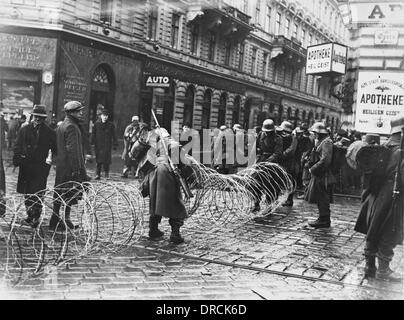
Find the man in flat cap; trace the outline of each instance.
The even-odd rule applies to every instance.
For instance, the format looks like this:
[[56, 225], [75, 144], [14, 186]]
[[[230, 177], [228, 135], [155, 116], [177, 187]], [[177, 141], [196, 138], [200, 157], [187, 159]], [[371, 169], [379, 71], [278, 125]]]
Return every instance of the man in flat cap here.
[[39, 224], [42, 211], [42, 201], [51, 165], [46, 161], [50, 149], [54, 156], [57, 150], [55, 132], [44, 122], [47, 117], [46, 109], [44, 105], [34, 105], [32, 115], [33, 120], [27, 125], [22, 127], [18, 132], [14, 150], [13, 162], [14, 166], [19, 167], [19, 173], [17, 187], [17, 192], [25, 195], [25, 204], [28, 217], [24, 220], [33, 228], [36, 228]]
[[[64, 106], [64, 110], [66, 115], [64, 121], [56, 128], [56, 135], [58, 154], [56, 161], [56, 170], [54, 202], [53, 213], [50, 221], [49, 228], [53, 230], [63, 231], [67, 228], [72, 229], [78, 228], [71, 222], [70, 217], [71, 206], [78, 203], [82, 196], [82, 189], [78, 188], [79, 184], [90, 180], [87, 174], [85, 166], [84, 143], [84, 133], [82, 127], [82, 123], [84, 119], [83, 112], [84, 107], [79, 101], [69, 101]], [[59, 214], [62, 204], [65, 204], [64, 217], [64, 224]]]
[[[364, 191], [362, 197], [362, 202], [359, 215], [354, 230], [366, 235], [366, 243], [364, 251], [365, 259], [366, 263], [365, 268], [365, 277], [370, 278], [375, 278], [387, 281], [401, 281], [402, 279], [400, 275], [390, 269], [389, 265], [394, 255], [394, 248], [398, 245], [403, 244], [404, 180], [403, 137], [404, 133], [404, 116], [399, 116], [391, 121], [391, 135], [384, 145], [388, 150], [389, 155], [384, 165], [377, 165], [378, 169], [370, 173], [372, 182]], [[378, 261], [378, 267], [376, 267], [376, 256]], [[381, 171], [379, 167], [383, 167]]]

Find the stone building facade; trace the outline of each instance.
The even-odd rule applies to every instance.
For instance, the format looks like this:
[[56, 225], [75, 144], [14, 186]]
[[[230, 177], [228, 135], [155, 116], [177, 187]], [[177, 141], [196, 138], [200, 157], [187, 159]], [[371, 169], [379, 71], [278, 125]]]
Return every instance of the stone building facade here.
[[[278, 123], [286, 119], [296, 123], [323, 120], [332, 128], [338, 127], [341, 114], [341, 102], [329, 93], [334, 89], [329, 78], [305, 75], [306, 46], [327, 42], [346, 43], [346, 32], [335, 0], [312, 1], [262, 0], [137, 0], [0, 0], [3, 9], [0, 16], [0, 80], [5, 89], [14, 86], [13, 90], [2, 90], [2, 100], [5, 107], [28, 106], [32, 103], [44, 103], [52, 114], [60, 118], [64, 101], [71, 99], [82, 100], [88, 107], [87, 121], [95, 120], [97, 107], [103, 105], [111, 111], [120, 133], [133, 114], [138, 114], [147, 122], [151, 121], [150, 109], [154, 108], [161, 124], [167, 127], [173, 119], [181, 124], [187, 123], [197, 130], [240, 123], [247, 129], [261, 124], [265, 118], [271, 117]], [[149, 76], [168, 77], [168, 86], [148, 86], [146, 80]], [[25, 92], [24, 99], [17, 100], [15, 92]]]

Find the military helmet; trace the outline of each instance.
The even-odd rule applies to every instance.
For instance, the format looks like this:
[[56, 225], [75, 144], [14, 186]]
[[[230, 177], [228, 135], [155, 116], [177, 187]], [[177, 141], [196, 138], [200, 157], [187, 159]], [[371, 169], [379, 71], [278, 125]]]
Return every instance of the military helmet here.
[[328, 132], [324, 124], [325, 123], [319, 122], [315, 122], [310, 129], [310, 131], [315, 132], [321, 134], [328, 134]]
[[397, 116], [391, 120], [391, 129], [390, 134], [392, 134], [400, 132], [404, 127], [404, 116]]
[[275, 130], [275, 125], [273, 120], [271, 119], [265, 119], [263, 123], [262, 128], [261, 130], [265, 132], [275, 131], [273, 130]]
[[293, 124], [288, 121], [283, 121], [280, 126], [281, 129], [286, 132], [291, 133], [292, 133], [293, 129]]

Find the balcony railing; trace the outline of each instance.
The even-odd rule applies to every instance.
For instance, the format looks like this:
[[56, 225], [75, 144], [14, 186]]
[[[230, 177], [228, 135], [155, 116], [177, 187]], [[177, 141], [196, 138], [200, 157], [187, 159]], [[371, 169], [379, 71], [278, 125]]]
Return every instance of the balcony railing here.
[[223, 9], [224, 11], [231, 16], [239, 20], [244, 23], [249, 25], [251, 17], [244, 13], [239, 10], [238, 9], [228, 5], [227, 5], [223, 7]]
[[300, 42], [296, 42], [289, 39], [281, 35], [279, 35], [274, 37], [274, 46], [281, 46], [292, 51], [300, 56], [305, 58], [307, 53], [306, 49], [301, 46]]

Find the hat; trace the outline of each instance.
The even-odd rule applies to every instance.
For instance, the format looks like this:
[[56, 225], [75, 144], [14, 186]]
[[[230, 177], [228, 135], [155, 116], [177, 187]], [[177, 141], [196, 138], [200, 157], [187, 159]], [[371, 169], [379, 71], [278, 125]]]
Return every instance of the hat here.
[[222, 125], [222, 127], [221, 125], [219, 129], [222, 131], [227, 129], [227, 126], [226, 125]]
[[390, 123], [391, 127], [391, 131], [390, 134], [392, 134], [400, 132], [404, 127], [404, 116], [398, 116], [393, 119], [392, 119]]
[[68, 101], [64, 106], [64, 111], [67, 112], [72, 112], [81, 110], [85, 107], [78, 101]]
[[304, 131], [309, 129], [309, 127], [308, 123], [305, 122], [301, 124], [300, 128]]
[[109, 112], [107, 109], [103, 109], [101, 113], [103, 115], [109, 116], [110, 113]]
[[132, 122], [135, 121], [139, 121], [139, 116], [133, 116], [131, 120]]
[[365, 139], [364, 139], [366, 143], [371, 144], [380, 144], [380, 135], [376, 134], [373, 134], [369, 133], [365, 135]]
[[45, 105], [34, 105], [32, 113], [32, 115], [37, 116], [43, 117], [47, 117], [46, 109]]
[[344, 137], [348, 137], [348, 133], [347, 131], [343, 129], [339, 129], [337, 132], [337, 135]]
[[321, 134], [328, 134], [328, 131], [327, 131], [325, 126], [323, 122], [315, 122], [310, 129], [310, 131], [315, 132]]
[[262, 128], [261, 130], [265, 132], [270, 132], [275, 130], [275, 126], [274, 121], [270, 119], [265, 119], [263, 123]]
[[283, 121], [280, 126], [280, 128], [284, 131], [291, 133], [293, 130], [293, 125], [288, 121]]

